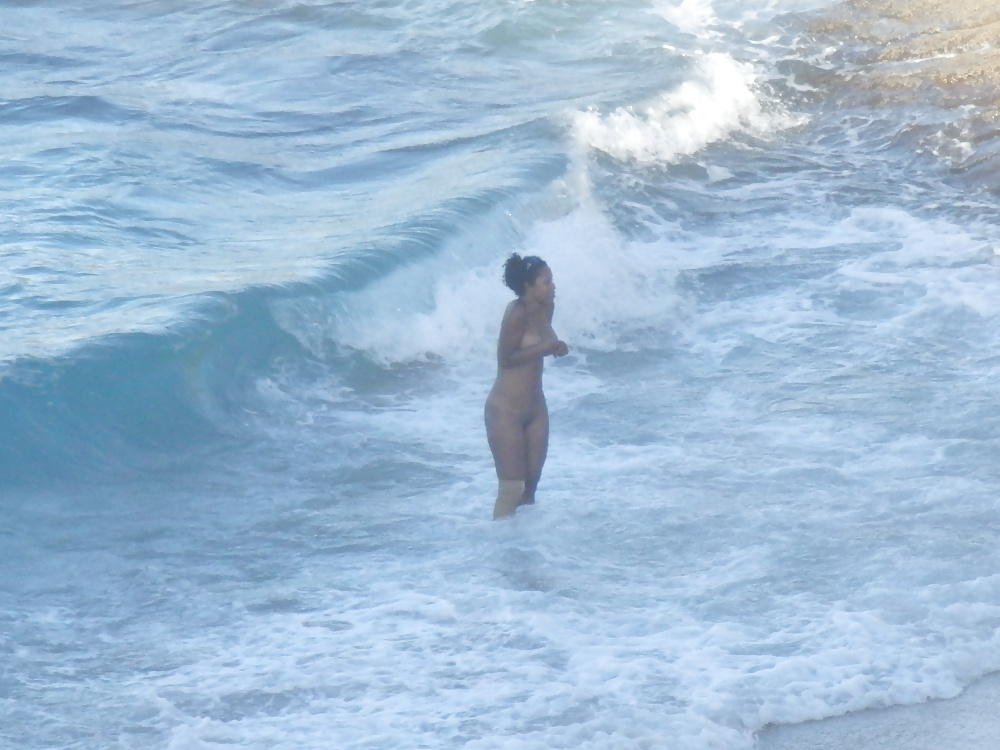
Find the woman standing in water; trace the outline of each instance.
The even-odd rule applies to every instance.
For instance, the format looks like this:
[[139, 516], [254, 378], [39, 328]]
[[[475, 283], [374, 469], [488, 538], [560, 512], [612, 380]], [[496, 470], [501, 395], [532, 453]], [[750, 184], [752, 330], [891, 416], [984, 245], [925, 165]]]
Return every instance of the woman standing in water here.
[[485, 421], [488, 441], [495, 462], [499, 488], [493, 514], [494, 519], [512, 515], [520, 504], [533, 504], [548, 446], [549, 418], [542, 387], [543, 358], [548, 355], [559, 357], [568, 354], [568, 346], [558, 339], [551, 325], [554, 309], [555, 287], [550, 269], [544, 261], [534, 256], [522, 257], [515, 253], [504, 264], [504, 282], [519, 297], [507, 306], [501, 325], [497, 348], [498, 374], [485, 406]]

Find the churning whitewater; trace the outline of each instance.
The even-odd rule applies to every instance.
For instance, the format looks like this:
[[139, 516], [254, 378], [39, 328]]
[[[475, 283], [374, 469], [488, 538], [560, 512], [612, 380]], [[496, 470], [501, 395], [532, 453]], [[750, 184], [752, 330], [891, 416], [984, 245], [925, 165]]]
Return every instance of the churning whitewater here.
[[[1000, 667], [1000, 439], [1000, 224], [995, 80], [1000, 13], [979, 4], [933, 0], [554, 0], [216, 3], [0, 1], [0, 255], [0, 746], [13, 748], [256, 749], [750, 750], [767, 742], [767, 728], [956, 696]], [[545, 364], [551, 439], [536, 505], [493, 523], [496, 477], [483, 426], [483, 405], [495, 376], [499, 320], [511, 298], [500, 269], [511, 252], [544, 258], [559, 288], [553, 325], [571, 354]]]

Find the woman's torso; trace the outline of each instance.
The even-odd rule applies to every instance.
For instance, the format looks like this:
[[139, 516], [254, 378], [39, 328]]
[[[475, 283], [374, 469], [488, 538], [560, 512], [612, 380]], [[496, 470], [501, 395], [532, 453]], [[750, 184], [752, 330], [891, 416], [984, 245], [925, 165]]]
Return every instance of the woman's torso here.
[[[525, 408], [545, 401], [542, 389], [543, 356], [536, 356], [523, 363], [506, 367], [498, 362], [498, 374], [490, 395], [490, 401], [500, 402], [515, 408]], [[551, 325], [551, 311], [542, 308], [529, 312], [527, 325], [522, 337], [519, 347], [526, 348], [545, 342], [556, 341], [557, 337]], [[519, 300], [510, 304], [522, 304]]]

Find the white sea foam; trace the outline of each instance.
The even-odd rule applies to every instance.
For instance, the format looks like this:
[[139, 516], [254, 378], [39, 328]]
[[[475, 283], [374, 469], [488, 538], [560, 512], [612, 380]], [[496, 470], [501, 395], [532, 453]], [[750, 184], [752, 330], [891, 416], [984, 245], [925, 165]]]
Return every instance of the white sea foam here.
[[765, 112], [756, 87], [757, 75], [752, 66], [735, 60], [726, 54], [714, 52], [697, 57], [692, 78], [677, 88], [641, 104], [625, 106], [606, 114], [594, 109], [572, 115], [573, 137], [582, 147], [599, 150], [619, 159], [631, 159], [644, 165], [668, 164], [680, 157], [696, 153], [709, 144], [719, 141], [738, 131], [761, 134], [794, 122], [786, 116]]
[[[573, 346], [601, 350], [631, 347], [630, 338], [643, 330], [664, 326], [677, 306], [677, 300], [669, 291], [676, 271], [690, 261], [690, 248], [673, 248], [667, 242], [655, 246], [623, 240], [594, 201], [585, 197], [577, 208], [558, 218], [536, 221], [524, 231], [520, 247], [510, 248], [524, 255], [540, 255], [552, 267], [557, 289], [555, 326], [558, 334]], [[438, 357], [450, 362], [491, 359], [502, 313], [513, 294], [502, 284], [502, 264], [506, 257], [496, 257], [489, 264], [469, 269], [447, 269], [438, 260], [428, 260], [423, 274], [409, 267], [363, 291], [347, 296], [345, 313], [336, 319], [327, 333], [342, 346], [365, 351], [386, 364]], [[396, 302], [386, 306], [387, 298]]]
[[[292, 588], [321, 592], [330, 576], [354, 578], [365, 585], [330, 592], [308, 613], [277, 613], [235, 620], [225, 629], [206, 632], [185, 645], [198, 658], [164, 676], [145, 679], [137, 688], [153, 687], [160, 698], [159, 720], [172, 727], [172, 748], [203, 748], [222, 741], [242, 747], [322, 745], [334, 730], [340, 747], [357, 748], [450, 741], [479, 748], [645, 747], [660, 742], [694, 750], [753, 747], [751, 732], [770, 722], [804, 721], [871, 705], [873, 694], [899, 703], [955, 694], [962, 678], [998, 663], [1000, 644], [987, 639], [977, 644], [954, 644], [948, 656], [941, 655], [936, 638], [968, 630], [971, 613], [949, 603], [949, 590], [932, 587], [916, 593], [928, 608], [907, 621], [891, 622], [883, 613], [796, 596], [771, 609], [768, 623], [709, 618], [700, 610], [713, 594], [733, 586], [766, 589], [781, 584], [769, 550], [755, 547], [725, 552], [703, 569], [674, 572], [610, 566], [613, 540], [581, 537], [587, 527], [564, 508], [555, 515], [539, 508], [503, 527], [470, 523], [429, 559], [334, 558], [313, 563], [309, 577], [275, 584], [278, 599]], [[1000, 612], [986, 603], [996, 594], [996, 580], [984, 580], [977, 591], [954, 591], [960, 600], [982, 601], [971, 615], [988, 628]], [[436, 514], [455, 496], [414, 498]], [[871, 600], [895, 595], [891, 586]], [[670, 534], [656, 538], [669, 546]]]
[[654, 12], [672, 23], [683, 31], [701, 36], [717, 21], [711, 0], [681, 0], [681, 3], [661, 3], [654, 7]]

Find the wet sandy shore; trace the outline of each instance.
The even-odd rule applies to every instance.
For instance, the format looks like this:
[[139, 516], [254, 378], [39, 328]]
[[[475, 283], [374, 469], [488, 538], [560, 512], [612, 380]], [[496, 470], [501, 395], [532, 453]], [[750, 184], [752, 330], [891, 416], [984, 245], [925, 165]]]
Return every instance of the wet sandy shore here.
[[1000, 675], [994, 674], [970, 686], [956, 698], [854, 713], [821, 721], [792, 725], [770, 727], [759, 734], [757, 750], [906, 750], [996, 750], [1000, 745]]

